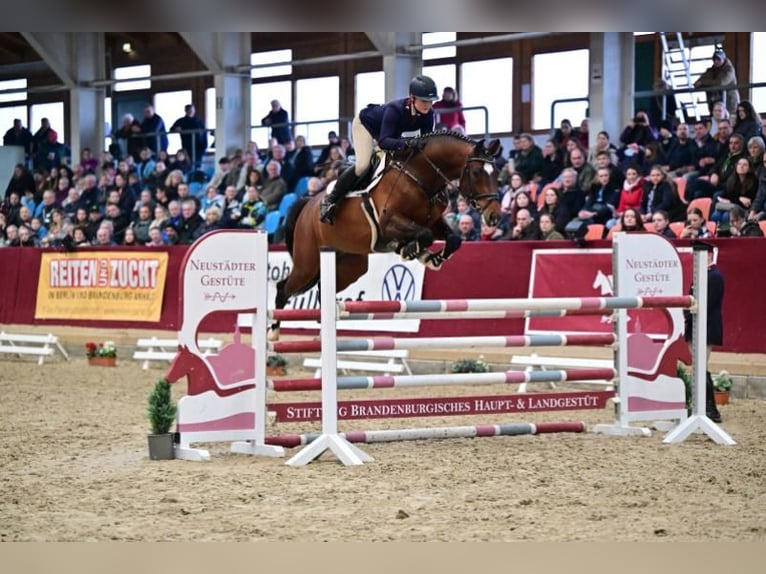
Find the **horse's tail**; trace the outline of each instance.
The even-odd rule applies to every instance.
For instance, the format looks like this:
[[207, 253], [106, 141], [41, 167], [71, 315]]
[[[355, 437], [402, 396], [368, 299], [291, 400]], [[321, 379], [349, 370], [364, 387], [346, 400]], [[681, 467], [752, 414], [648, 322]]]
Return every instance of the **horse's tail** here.
[[311, 198], [306, 195], [295, 202], [288, 212], [285, 224], [285, 242], [289, 253], [292, 258], [293, 254], [294, 234], [297, 220], [301, 212], [310, 200]]

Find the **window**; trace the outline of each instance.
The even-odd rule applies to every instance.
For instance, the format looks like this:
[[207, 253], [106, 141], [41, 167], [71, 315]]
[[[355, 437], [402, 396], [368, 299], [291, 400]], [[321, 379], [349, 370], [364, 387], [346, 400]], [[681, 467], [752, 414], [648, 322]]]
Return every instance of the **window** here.
[[[766, 32], [753, 32], [751, 44], [751, 83], [761, 83], [766, 82]], [[766, 112], [766, 88], [753, 88], [751, 92], [751, 102], [757, 112], [762, 113]]]
[[422, 53], [423, 60], [443, 58], [452, 58], [456, 56], [456, 46], [446, 46], [435, 48], [425, 48], [426, 45], [432, 45], [456, 41], [456, 32], [435, 32], [433, 33], [422, 33], [422, 43], [424, 47]]
[[104, 119], [105, 123], [104, 130], [105, 135], [104, 150], [108, 150], [112, 142], [111, 134], [113, 129], [116, 131], [115, 127], [111, 125], [112, 113], [112, 97], [104, 97]]
[[0, 102], [8, 102], [27, 101], [27, 94], [26, 90], [27, 86], [27, 81], [26, 77], [21, 79], [16, 79], [12, 80], [0, 81], [0, 91], [9, 90], [22, 89], [22, 91], [11, 93], [4, 93], [0, 94]]
[[257, 143], [259, 149], [268, 149], [268, 141], [270, 134], [270, 128], [261, 125], [261, 121], [271, 110], [270, 102], [275, 99], [280, 101], [282, 108], [287, 111], [290, 121], [294, 121], [292, 111], [292, 83], [287, 81], [256, 84], [251, 85], [251, 121], [252, 125], [251, 132], [251, 139]]
[[464, 112], [466, 120], [466, 133], [471, 134], [499, 133], [512, 131], [512, 93], [513, 61], [512, 57], [497, 59], [464, 63], [461, 67], [461, 91], [458, 95], [464, 107], [484, 106], [487, 110], [469, 110]]
[[[715, 50], [715, 46], [711, 44], [710, 45], [696, 46], [685, 50], [687, 58], [689, 58], [689, 69], [692, 82], [693, 82], [712, 65], [712, 56]], [[694, 93], [678, 94], [678, 101], [691, 103], [692, 101], [701, 102], [707, 102], [707, 94], [704, 92], [696, 92]], [[698, 115], [703, 116], [708, 114], [708, 109], [706, 105], [697, 108]]]
[[[215, 88], [209, 88], [205, 90], [205, 119], [204, 117], [205, 127], [209, 130], [215, 130], [217, 118], [216, 97], [216, 92]], [[208, 149], [213, 144], [214, 138], [213, 132], [209, 131], [207, 134]]]
[[373, 103], [378, 104], [384, 103], [385, 95], [385, 75], [383, 71], [358, 73], [355, 78], [355, 112], [357, 113], [369, 104]]
[[[191, 90], [182, 90], [178, 91], [158, 93], [154, 96], [154, 103], [155, 113], [161, 117], [164, 121], [166, 130], [170, 130], [175, 120], [184, 115], [184, 109], [185, 105], [192, 103], [192, 94]], [[168, 133], [168, 147], [167, 151], [169, 155], [175, 154], [180, 149], [182, 144], [179, 133]]]
[[[340, 83], [339, 76], [318, 78], [304, 79], [296, 81], [296, 94], [295, 103], [296, 109], [295, 122], [303, 122], [339, 118], [339, 97]], [[294, 129], [294, 135], [304, 135], [308, 145], [321, 145], [327, 143], [327, 132], [331, 130], [339, 132], [339, 121], [326, 122], [296, 125]]]
[[[140, 65], [127, 67], [115, 68], [113, 72], [113, 76], [115, 80], [131, 80], [137, 78], [146, 78], [151, 76], [151, 65]], [[151, 80], [145, 79], [146, 80], [124, 81], [116, 82], [113, 86], [113, 91], [147, 90], [151, 88]]]
[[[290, 62], [292, 59], [292, 50], [289, 49], [285, 50], [281, 50], [251, 53], [251, 65], [276, 64], [284, 62]], [[262, 78], [292, 74], [292, 64], [282, 64], [271, 66], [251, 69], [251, 79]]]
[[4, 132], [12, 127], [14, 119], [20, 119], [23, 127], [25, 127], [34, 133], [35, 130], [31, 130], [30, 126], [27, 123], [27, 116], [28, 110], [26, 105], [16, 106], [0, 107], [0, 128]]
[[63, 102], [48, 103], [32, 105], [30, 109], [30, 124], [29, 129], [34, 134], [40, 127], [41, 119], [48, 118], [51, 128], [58, 133], [58, 143], [65, 143], [65, 130], [64, 107]]
[[435, 81], [439, 95], [440, 97], [443, 90], [446, 86], [457, 88], [456, 81], [456, 65], [452, 64], [447, 65], [429, 66], [423, 68], [423, 73], [431, 77]]
[[533, 55], [532, 60], [532, 130], [547, 130], [559, 125], [562, 119], [568, 119], [576, 126], [585, 118], [588, 105], [587, 99], [579, 102], [557, 104], [554, 109], [553, 126], [551, 124], [551, 107], [554, 100], [585, 97], [589, 96], [589, 50], [585, 49]]

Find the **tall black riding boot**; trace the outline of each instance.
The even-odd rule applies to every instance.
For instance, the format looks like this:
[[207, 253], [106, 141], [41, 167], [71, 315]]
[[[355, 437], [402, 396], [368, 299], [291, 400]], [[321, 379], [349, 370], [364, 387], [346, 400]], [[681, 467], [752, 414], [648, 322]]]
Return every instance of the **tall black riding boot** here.
[[347, 193], [351, 190], [358, 180], [354, 166], [350, 166], [344, 170], [338, 178], [332, 191], [323, 198], [320, 204], [320, 220], [325, 223], [329, 224], [333, 224], [337, 206]]
[[706, 414], [714, 423], [722, 423], [722, 418], [715, 402], [715, 389], [712, 377], [710, 372], [706, 370]]

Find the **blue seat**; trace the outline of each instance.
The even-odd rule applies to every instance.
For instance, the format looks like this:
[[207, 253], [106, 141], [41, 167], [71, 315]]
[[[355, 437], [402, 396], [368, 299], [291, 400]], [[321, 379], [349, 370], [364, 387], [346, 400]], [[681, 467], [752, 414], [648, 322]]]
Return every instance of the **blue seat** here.
[[308, 191], [308, 183], [311, 178], [308, 176], [299, 179], [293, 191], [298, 197], [304, 196]]
[[194, 181], [189, 184], [189, 191], [191, 196], [199, 197], [204, 191], [204, 185], [200, 182]]
[[294, 193], [289, 193], [284, 195], [280, 203], [278, 211], [286, 218], [288, 212], [290, 208], [298, 199], [298, 195]]
[[268, 212], [264, 222], [264, 229], [270, 236], [274, 234], [278, 229], [282, 221], [283, 217], [280, 211], [276, 210]]

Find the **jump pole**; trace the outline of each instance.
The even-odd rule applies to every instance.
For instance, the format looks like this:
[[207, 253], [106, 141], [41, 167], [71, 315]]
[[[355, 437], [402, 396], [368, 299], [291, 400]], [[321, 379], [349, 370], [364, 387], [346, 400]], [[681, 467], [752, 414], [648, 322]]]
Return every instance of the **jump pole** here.
[[693, 243], [694, 265], [694, 293], [697, 300], [696, 316], [693, 321], [692, 346], [693, 363], [692, 368], [694, 378], [693, 393], [693, 410], [692, 415], [668, 433], [663, 440], [664, 443], [671, 444], [683, 442], [688, 436], [696, 431], [701, 431], [718, 444], [727, 445], [737, 444], [722, 428], [711, 420], [706, 414], [707, 322], [708, 278], [707, 265], [707, 247], [698, 243]]
[[345, 466], [360, 465], [375, 460], [338, 433], [337, 406], [337, 356], [336, 323], [337, 304], [335, 299], [336, 289], [336, 281], [335, 250], [322, 248], [320, 255], [320, 286], [322, 362], [322, 434], [285, 463], [291, 466], [304, 466], [329, 449]]

